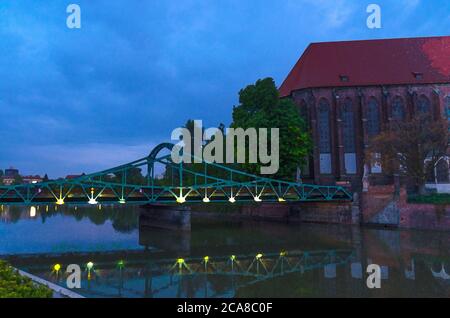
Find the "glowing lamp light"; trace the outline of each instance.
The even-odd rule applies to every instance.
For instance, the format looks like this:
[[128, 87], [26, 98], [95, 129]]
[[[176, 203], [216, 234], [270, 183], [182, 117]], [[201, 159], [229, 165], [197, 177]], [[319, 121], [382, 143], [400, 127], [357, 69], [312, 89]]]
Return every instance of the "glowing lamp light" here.
[[235, 203], [236, 201], [234, 197], [231, 197], [229, 200], [230, 203]]
[[236, 256], [235, 255], [231, 255], [230, 257], [231, 261], [235, 261], [236, 260]]
[[286, 202], [286, 200], [282, 198], [278, 198], [278, 201], [281, 202]]
[[259, 196], [255, 196], [257, 197], [254, 197], [254, 201], [257, 202], [262, 202], [262, 201]]
[[123, 260], [119, 260], [117, 264], [117, 265], [120, 269], [124, 268], [125, 264]]
[[92, 263], [91, 261], [87, 263], [86, 266], [89, 271], [91, 271], [94, 265], [93, 262]]
[[209, 256], [206, 256], [203, 258], [205, 262], [208, 262], [209, 260]]
[[185, 262], [183, 258], [178, 258], [177, 261], [178, 264], [183, 264]]
[[287, 255], [287, 252], [285, 251], [281, 251], [280, 254], [281, 257], [283, 257]]
[[177, 197], [176, 202], [180, 204], [182, 204], [186, 202], [186, 201], [185, 197]]
[[204, 198], [203, 199], [204, 204], [205, 203], [209, 203], [210, 201], [210, 199], [206, 197]]
[[98, 203], [94, 198], [90, 198], [88, 202], [88, 204], [93, 205], [99, 204]]
[[59, 272], [61, 268], [61, 265], [60, 264], [56, 264], [53, 266], [53, 270], [56, 272]]
[[120, 199], [119, 202], [121, 204], [125, 204], [126, 202], [126, 200], [124, 199]]
[[258, 260], [262, 258], [263, 256], [264, 255], [260, 253], [258, 254], [257, 254], [255, 258]]
[[32, 206], [31, 208], [30, 206], [30, 217], [32, 218], [36, 217], [36, 207]]
[[64, 205], [64, 199], [57, 199], [56, 204], [59, 205]]

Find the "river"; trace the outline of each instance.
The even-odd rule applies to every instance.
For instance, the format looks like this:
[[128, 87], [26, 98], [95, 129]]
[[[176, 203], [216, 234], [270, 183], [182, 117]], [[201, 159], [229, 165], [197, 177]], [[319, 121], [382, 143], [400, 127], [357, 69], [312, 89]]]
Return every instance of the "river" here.
[[[364, 228], [352, 226], [241, 221], [193, 217], [191, 232], [158, 229], [139, 225], [138, 211], [132, 207], [47, 208], [32, 209], [28, 207], [4, 207], [0, 212], [0, 257], [6, 258], [16, 267], [66, 287], [66, 266], [77, 263], [82, 269], [81, 289], [75, 291], [87, 297], [318, 297], [450, 297], [450, 233], [388, 229]], [[378, 264], [381, 270], [381, 289], [368, 289], [366, 282], [368, 264]]]

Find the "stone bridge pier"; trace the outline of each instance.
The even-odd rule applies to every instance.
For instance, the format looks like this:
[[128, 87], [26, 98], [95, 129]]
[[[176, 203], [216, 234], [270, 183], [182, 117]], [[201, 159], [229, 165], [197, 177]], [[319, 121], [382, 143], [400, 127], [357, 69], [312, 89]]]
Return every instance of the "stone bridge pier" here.
[[139, 222], [140, 226], [150, 227], [174, 230], [191, 231], [191, 211], [189, 207], [178, 205], [169, 205], [147, 204], [149, 205], [144, 205], [139, 208]]

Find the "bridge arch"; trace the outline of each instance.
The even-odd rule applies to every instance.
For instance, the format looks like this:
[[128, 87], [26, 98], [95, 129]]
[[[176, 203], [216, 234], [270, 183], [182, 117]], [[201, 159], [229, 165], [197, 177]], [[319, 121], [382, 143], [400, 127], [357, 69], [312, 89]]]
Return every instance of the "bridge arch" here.
[[162, 143], [153, 148], [148, 157], [150, 158], [148, 159], [155, 159], [158, 154], [163, 150], [166, 149], [170, 151], [172, 151], [174, 144], [170, 143]]

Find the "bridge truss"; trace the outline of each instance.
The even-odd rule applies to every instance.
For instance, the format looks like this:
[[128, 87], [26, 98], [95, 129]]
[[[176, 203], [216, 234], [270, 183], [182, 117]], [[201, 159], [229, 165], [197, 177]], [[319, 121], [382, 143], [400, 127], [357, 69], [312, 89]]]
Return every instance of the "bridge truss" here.
[[[225, 165], [207, 162], [197, 164], [173, 163], [170, 153], [174, 144], [164, 143], [154, 148], [147, 157], [110, 169], [82, 176], [72, 179], [62, 179], [32, 184], [25, 184], [6, 186], [0, 186], [0, 205], [41, 205], [128, 204], [152, 204], [156, 203], [169, 204], [224, 202], [238, 203], [243, 202], [275, 202], [346, 201], [352, 200], [352, 196], [345, 188], [338, 186], [325, 186], [292, 182], [267, 178], [246, 173]], [[164, 178], [157, 178], [156, 166], [165, 167]], [[146, 169], [146, 177], [136, 178], [134, 172]], [[168, 150], [170, 154], [163, 154], [164, 150]]]

